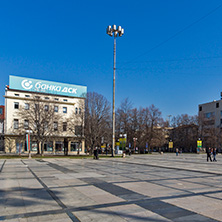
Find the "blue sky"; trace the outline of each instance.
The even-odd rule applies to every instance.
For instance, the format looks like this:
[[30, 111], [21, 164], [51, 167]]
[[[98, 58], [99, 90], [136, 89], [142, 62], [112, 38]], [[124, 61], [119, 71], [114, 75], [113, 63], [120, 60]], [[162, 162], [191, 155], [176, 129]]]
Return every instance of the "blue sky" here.
[[13, 1], [9, 0], [0, 2], [0, 74], [1, 78], [0, 95], [0, 104], [4, 104], [4, 86], [8, 84], [10, 74], [21, 76], [82, 85], [86, 85], [89, 91], [94, 91], [103, 95], [112, 103], [113, 57], [113, 39], [106, 34], [106, 27], [113, 24], [120, 25], [125, 29], [125, 35], [117, 40], [116, 104], [117, 108], [123, 99], [128, 97], [132, 102], [134, 107], [146, 107], [152, 104], [159, 108], [165, 118], [169, 115], [187, 114], [196, 115], [198, 104], [207, 102], [220, 98], [222, 75], [222, 7], [165, 43], [158, 47], [153, 48], [171, 37], [210, 12], [222, 3], [222, 1], [216, 0], [211, 1], [207, 0], [144, 0], [132, 1], [128, 0], [108, 1], [97, 0], [79, 1], [70, 0], [56, 1], [43, 0], [33, 1]]

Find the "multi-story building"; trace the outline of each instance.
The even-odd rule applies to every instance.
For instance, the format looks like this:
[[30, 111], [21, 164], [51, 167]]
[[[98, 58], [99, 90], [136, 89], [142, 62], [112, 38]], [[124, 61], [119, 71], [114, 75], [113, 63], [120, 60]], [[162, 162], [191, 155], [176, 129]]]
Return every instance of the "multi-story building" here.
[[199, 110], [198, 114], [199, 118], [199, 135], [200, 137], [203, 141], [203, 146], [206, 147], [216, 147], [220, 149], [222, 144], [222, 99], [220, 100], [214, 100], [211, 102], [206, 103], [202, 104], [199, 105]]
[[4, 151], [4, 125], [5, 115], [4, 106], [2, 105], [0, 105], [0, 151]]
[[[6, 87], [5, 94], [5, 151], [15, 153], [28, 152], [29, 146], [31, 152], [36, 152], [37, 150], [54, 153], [60, 152], [79, 153], [84, 153], [85, 149], [85, 141], [83, 132], [84, 120], [84, 105], [87, 87], [83, 86], [67, 84], [48, 81], [14, 76], [9, 76], [9, 86]], [[27, 135], [30, 136], [31, 145], [27, 143]]]

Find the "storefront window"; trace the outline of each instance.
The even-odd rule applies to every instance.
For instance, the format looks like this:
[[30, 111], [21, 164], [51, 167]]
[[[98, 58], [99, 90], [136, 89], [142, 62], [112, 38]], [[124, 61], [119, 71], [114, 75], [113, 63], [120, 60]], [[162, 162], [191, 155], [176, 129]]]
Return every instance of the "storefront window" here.
[[56, 153], [57, 152], [64, 151], [64, 143], [59, 141], [56, 141], [55, 148]]
[[76, 142], [71, 142], [71, 151], [77, 152], [79, 148], [80, 153], [82, 151], [81, 144]]
[[44, 144], [44, 151], [51, 152], [53, 151], [53, 143], [51, 142], [47, 142], [45, 143]]
[[36, 141], [32, 141], [31, 144], [31, 151], [37, 151], [37, 142]]

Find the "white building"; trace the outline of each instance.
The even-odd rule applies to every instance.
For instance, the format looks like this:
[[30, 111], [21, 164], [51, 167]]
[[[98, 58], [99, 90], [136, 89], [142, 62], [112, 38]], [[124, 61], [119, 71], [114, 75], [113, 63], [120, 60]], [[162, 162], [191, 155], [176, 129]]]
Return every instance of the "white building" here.
[[84, 118], [83, 117], [85, 96], [87, 88], [84, 86], [80, 86], [54, 82], [20, 77], [14, 76], [10, 76], [9, 86], [6, 87], [5, 94], [5, 152], [19, 153], [28, 152], [28, 148], [29, 146], [26, 140], [26, 134], [29, 134], [31, 139], [30, 151], [36, 153], [38, 145], [44, 149], [44, 152], [56, 153], [63, 152], [67, 149], [69, 153], [85, 153], [85, 141], [83, 133]]

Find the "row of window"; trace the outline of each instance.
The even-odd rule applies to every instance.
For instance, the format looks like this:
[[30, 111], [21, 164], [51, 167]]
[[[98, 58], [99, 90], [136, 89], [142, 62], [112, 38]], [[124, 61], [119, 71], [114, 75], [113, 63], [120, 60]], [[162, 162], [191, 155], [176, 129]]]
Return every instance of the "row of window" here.
[[[219, 102], [216, 103], [216, 108], [219, 108]], [[201, 113], [202, 109], [202, 106], [199, 106], [199, 110]]]
[[[18, 129], [19, 127], [19, 119], [14, 119], [14, 129]], [[24, 129], [29, 129], [29, 120], [24, 120]], [[58, 122], [54, 122], [53, 125], [53, 127], [54, 131], [58, 131]], [[67, 131], [67, 122], [63, 122], [63, 128], [62, 126], [63, 131]], [[48, 122], [45, 122], [44, 125], [44, 127], [47, 131], [48, 127]]]
[[[48, 97], [44, 97], [44, 99], [48, 100], [51, 98]], [[36, 99], [40, 99], [40, 96], [35, 96]], [[68, 99], [63, 99], [64, 102], [68, 102]], [[18, 97], [21, 95], [19, 94], [13, 94]], [[59, 101], [59, 98], [54, 98], [54, 100]], [[27, 98], [31, 96], [29, 95], [25, 95], [26, 98], [27, 96]]]
[[[81, 114], [81, 108], [78, 109], [76, 106], [75, 110], [75, 114]], [[14, 109], [19, 109], [19, 102], [14, 102]], [[31, 109], [30, 108], [30, 107], [29, 103], [25, 103], [24, 109], [27, 110]], [[49, 105], [45, 105], [44, 108], [45, 111], [49, 111]], [[59, 108], [58, 106], [54, 106], [54, 112], [58, 112]], [[67, 107], [62, 107], [63, 109], [63, 113], [67, 113]], [[35, 104], [35, 108], [38, 109], [38, 104]]]
[[[82, 149], [81, 143], [73, 142], [71, 142], [70, 147], [70, 151], [80, 151], [81, 153]], [[55, 152], [59, 152], [64, 151], [64, 143], [60, 141], [56, 141], [55, 144]], [[51, 141], [47, 142], [45, 142], [44, 145], [44, 151], [52, 152], [53, 150], [53, 142]], [[36, 141], [32, 141], [31, 144], [31, 151], [37, 151], [37, 143]], [[27, 147], [25, 151], [28, 151]]]
[[[81, 135], [82, 133], [82, 127], [80, 126], [75, 126], [75, 135]], [[14, 119], [14, 129], [19, 129], [19, 119]], [[53, 129], [54, 131], [58, 131], [58, 126], [59, 128], [58, 122], [55, 121], [53, 124]], [[24, 129], [29, 129], [29, 120], [24, 120]], [[68, 127], [67, 129], [67, 122], [63, 122], [62, 125], [62, 129], [63, 131], [67, 131]], [[48, 122], [45, 122], [44, 125], [44, 129], [47, 130], [48, 130]]]

